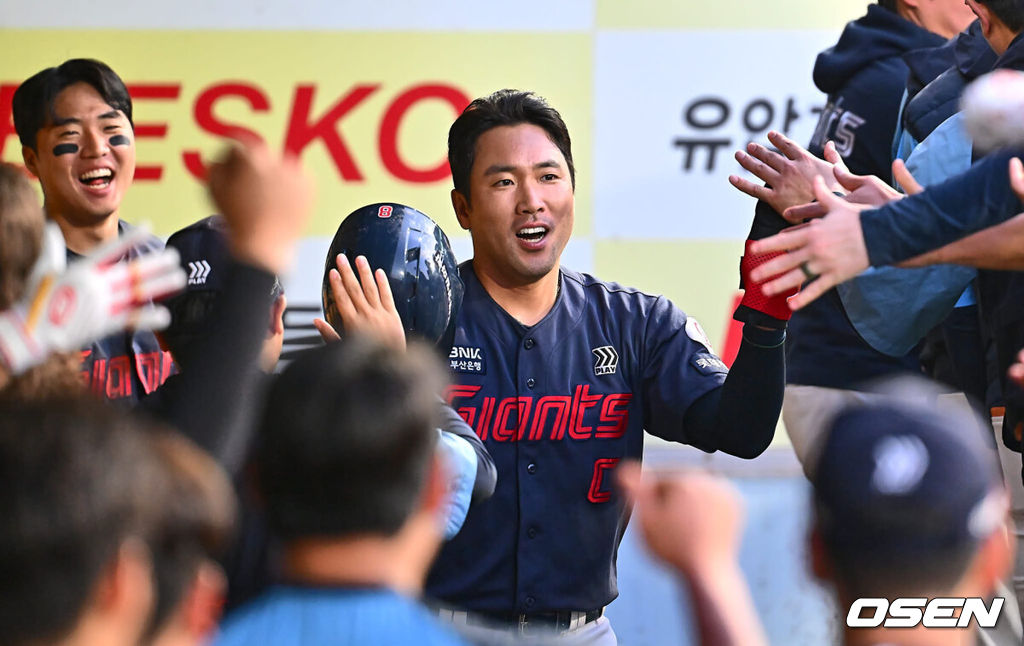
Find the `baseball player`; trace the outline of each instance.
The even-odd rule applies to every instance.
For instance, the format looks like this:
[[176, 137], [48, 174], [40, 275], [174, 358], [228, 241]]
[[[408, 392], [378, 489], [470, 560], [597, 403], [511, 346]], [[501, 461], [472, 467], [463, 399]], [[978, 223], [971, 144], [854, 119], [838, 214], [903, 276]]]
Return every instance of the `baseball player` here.
[[[25, 165], [40, 181], [47, 218], [59, 226], [66, 242], [68, 262], [76, 261], [102, 245], [129, 234], [133, 227], [119, 218], [119, 205], [131, 183], [135, 168], [135, 147], [131, 98], [125, 85], [112, 69], [98, 60], [71, 59], [56, 67], [46, 68], [23, 82], [12, 98], [13, 121], [20, 140]], [[84, 348], [81, 373], [92, 391], [101, 397], [132, 403], [159, 387], [172, 371], [171, 355], [162, 352], [152, 331], [141, 329], [108, 335]], [[164, 244], [153, 235], [133, 237], [131, 246], [122, 252], [125, 259], [134, 259], [162, 249]]]
[[[784, 376], [783, 340], [787, 309], [784, 297], [766, 301], [751, 282], [743, 303], [744, 339], [731, 373], [713, 351], [698, 323], [665, 299], [561, 267], [559, 259], [573, 229], [575, 177], [569, 135], [560, 114], [542, 99], [528, 92], [503, 90], [472, 102], [449, 130], [449, 160], [454, 180], [452, 202], [459, 222], [472, 236], [475, 257], [459, 267], [466, 289], [449, 361], [455, 378], [448, 400], [485, 443], [498, 469], [495, 495], [472, 509], [460, 533], [445, 545], [428, 580], [428, 593], [443, 603], [440, 612], [469, 636], [486, 640], [502, 633], [558, 635], [567, 642], [616, 644], [603, 608], [616, 597], [615, 555], [628, 518], [611, 475], [621, 459], [642, 457], [644, 429], [660, 438], [747, 458], [757, 457], [771, 442], [781, 406]], [[748, 269], [759, 260], [749, 256], [742, 264]]]

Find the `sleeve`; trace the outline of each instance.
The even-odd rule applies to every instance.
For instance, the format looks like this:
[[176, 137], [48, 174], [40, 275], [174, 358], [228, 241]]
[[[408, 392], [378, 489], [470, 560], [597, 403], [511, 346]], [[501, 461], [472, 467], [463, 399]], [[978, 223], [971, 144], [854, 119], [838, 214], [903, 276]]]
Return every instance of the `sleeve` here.
[[688, 316], [664, 297], [658, 297], [646, 313], [642, 342], [642, 382], [644, 427], [649, 433], [667, 440], [685, 443], [690, 441], [684, 423], [684, 419], [689, 406], [706, 393], [719, 387], [724, 383], [728, 370], [724, 363], [714, 354], [705, 334], [696, 320]]
[[1021, 212], [1022, 206], [1009, 184], [1008, 162], [1012, 157], [1022, 155], [1023, 149], [1007, 149], [988, 155], [965, 172], [933, 186], [920, 193], [889, 204], [880, 208], [861, 212], [861, 227], [871, 266], [882, 266], [894, 264], [944, 246], [972, 233], [999, 223]]
[[258, 359], [267, 332], [272, 288], [275, 276], [263, 270], [240, 262], [232, 262], [218, 308], [212, 315], [215, 321], [209, 334], [194, 343], [189, 356], [182, 362], [189, 367], [178, 375], [174, 387], [155, 391], [160, 396], [142, 400], [141, 406], [160, 420], [170, 423], [214, 457], [232, 474], [237, 474], [247, 455], [253, 431], [256, 395], [263, 381]]
[[472, 499], [474, 503], [481, 502], [489, 498], [495, 490], [497, 479], [497, 472], [492, 458], [481, 440], [472, 429], [455, 410], [442, 402], [440, 406], [440, 428], [447, 434], [455, 436], [469, 445], [475, 455], [475, 473], [473, 478]]
[[764, 330], [749, 324], [744, 326], [743, 337], [736, 359], [723, 386], [704, 395], [691, 406], [684, 420], [685, 427], [689, 429], [690, 444], [707, 451], [720, 450], [734, 456], [751, 459], [763, 453], [772, 442], [782, 406], [785, 386], [785, 330]]

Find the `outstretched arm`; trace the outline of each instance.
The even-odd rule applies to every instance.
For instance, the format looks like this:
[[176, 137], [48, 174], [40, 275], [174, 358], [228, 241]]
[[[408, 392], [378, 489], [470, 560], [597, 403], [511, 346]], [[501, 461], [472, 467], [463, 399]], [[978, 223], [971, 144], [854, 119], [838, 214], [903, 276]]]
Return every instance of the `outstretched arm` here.
[[785, 330], [765, 330], [748, 323], [743, 327], [743, 339], [737, 356], [723, 385], [706, 393], [688, 408], [683, 424], [690, 444], [707, 451], [719, 450], [741, 458], [752, 459], [765, 451], [773, 439], [782, 405], [785, 383]]
[[743, 512], [738, 494], [723, 480], [698, 472], [658, 477], [641, 474], [640, 464], [626, 463], [619, 467], [617, 473], [620, 486], [634, 507], [633, 512], [649, 550], [678, 574], [689, 590], [699, 633], [699, 642], [706, 646], [762, 646], [768, 643], [754, 607], [749, 589], [738, 563], [738, 555], [743, 519]]
[[[1002, 223], [980, 231], [940, 248], [898, 264], [905, 267], [918, 267], [935, 264], [948, 263], [971, 266], [983, 269], [1004, 270], [1024, 270], [1024, 213], [1018, 215]], [[1009, 175], [1011, 187], [1018, 198], [1024, 201], [1024, 168], [1019, 158], [1013, 157], [1009, 162]]]

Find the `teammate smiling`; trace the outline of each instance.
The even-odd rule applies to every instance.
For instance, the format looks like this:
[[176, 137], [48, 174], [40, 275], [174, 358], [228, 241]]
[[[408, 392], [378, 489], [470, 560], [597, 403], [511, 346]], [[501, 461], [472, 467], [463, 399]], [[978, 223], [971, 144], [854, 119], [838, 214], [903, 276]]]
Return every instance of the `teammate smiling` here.
[[[22, 155], [27, 168], [40, 180], [47, 217], [58, 224], [65, 239], [69, 260], [75, 260], [132, 228], [119, 218], [119, 207], [135, 173], [135, 145], [132, 117], [132, 102], [125, 84], [110, 67], [97, 60], [71, 59], [56, 67], [44, 69], [23, 82], [13, 96], [12, 107], [15, 127], [22, 145]], [[83, 354], [81, 372], [94, 392], [109, 399], [133, 401], [159, 387], [171, 372], [172, 361], [162, 352], [152, 332], [117, 333], [94, 343]], [[163, 247], [161, 240], [151, 236], [128, 251], [128, 260]]]
[[448, 606], [441, 611], [474, 638], [496, 639], [495, 629], [523, 634], [552, 631], [579, 643], [615, 644], [616, 640], [602, 609], [617, 596], [614, 558], [628, 518], [609, 475], [621, 458], [642, 456], [644, 429], [662, 438], [748, 458], [758, 456], [771, 442], [781, 405], [784, 376], [784, 321], [770, 315], [787, 310], [784, 301], [766, 302], [756, 289], [749, 289], [744, 340], [731, 373], [713, 353], [698, 324], [663, 297], [649, 295], [564, 268], [559, 261], [573, 229], [575, 174], [568, 131], [558, 112], [532, 93], [504, 90], [474, 101], [453, 124], [449, 134], [449, 159], [454, 181], [452, 201], [460, 225], [471, 232], [475, 256], [459, 268], [466, 287], [452, 357], [473, 356], [473, 361], [451, 361], [456, 378], [449, 399], [486, 444], [499, 470], [495, 496], [472, 510], [459, 534], [444, 548], [428, 582], [428, 592]]

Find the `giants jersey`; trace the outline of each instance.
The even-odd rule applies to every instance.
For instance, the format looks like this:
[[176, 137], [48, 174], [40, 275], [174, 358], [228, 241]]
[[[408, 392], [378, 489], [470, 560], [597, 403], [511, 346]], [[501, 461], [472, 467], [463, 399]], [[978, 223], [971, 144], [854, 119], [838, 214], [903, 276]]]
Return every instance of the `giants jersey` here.
[[496, 493], [487, 501], [473, 506], [459, 534], [445, 545], [428, 579], [428, 595], [468, 610], [531, 613], [558, 610], [589, 610], [604, 606], [616, 597], [615, 554], [628, 520], [611, 473], [621, 459], [642, 457], [643, 430], [668, 440], [687, 442], [683, 420], [689, 405], [724, 382], [727, 368], [712, 352], [699, 325], [663, 297], [652, 296], [562, 268], [559, 296], [544, 320], [529, 328], [517, 322], [491, 299], [468, 262], [459, 267], [466, 289], [450, 359], [454, 382], [447, 399], [486, 444], [498, 470]]
[[[91, 343], [81, 351], [80, 373], [87, 386], [96, 396], [133, 405], [146, 395], [155, 391], [176, 371], [170, 353], [162, 350], [153, 332], [128, 330], [114, 333]], [[128, 250], [123, 260], [133, 260], [145, 254], [165, 248], [164, 243], [154, 236], [150, 237]], [[118, 236], [135, 227], [122, 220], [118, 222]], [[78, 261], [82, 256], [68, 249], [66, 253], [69, 264]]]

